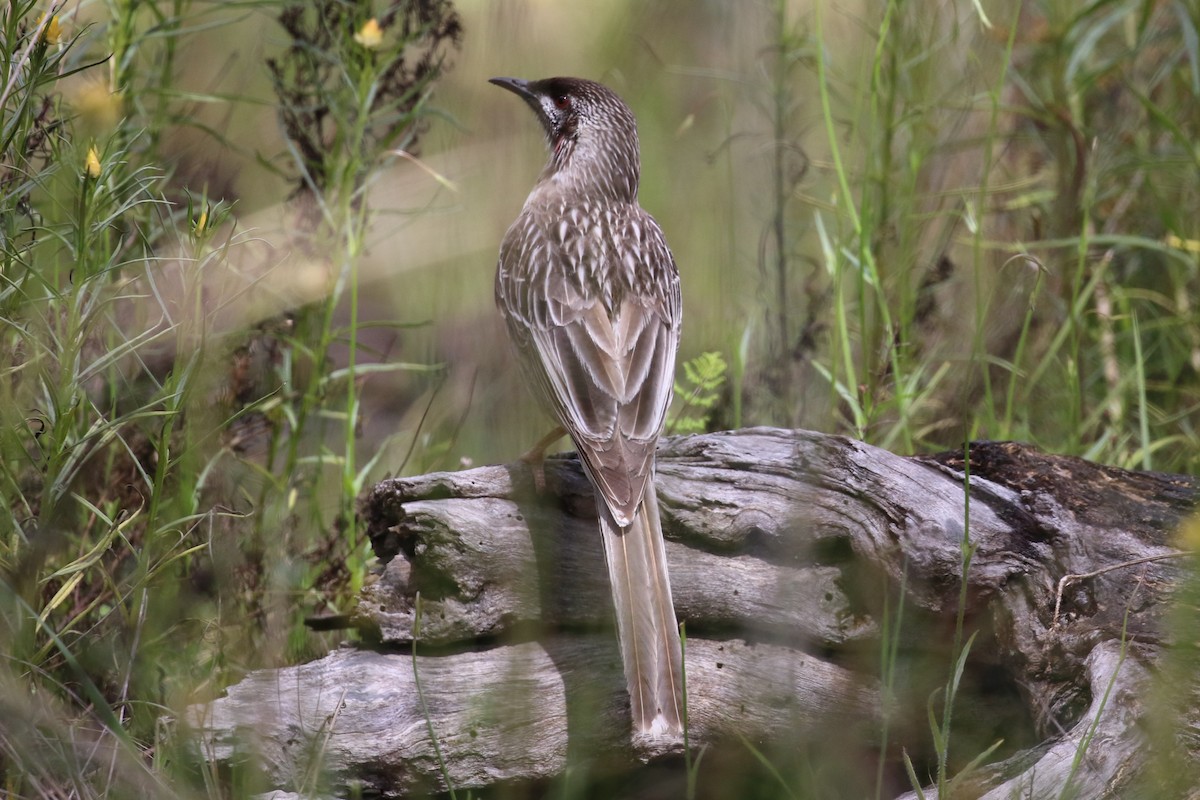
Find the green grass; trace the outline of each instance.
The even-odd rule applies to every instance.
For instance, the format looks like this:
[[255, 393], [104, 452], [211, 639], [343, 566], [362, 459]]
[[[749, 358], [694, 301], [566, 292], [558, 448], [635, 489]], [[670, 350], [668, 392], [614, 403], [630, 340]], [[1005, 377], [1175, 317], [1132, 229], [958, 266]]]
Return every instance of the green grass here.
[[[315, 657], [340, 638], [307, 630], [304, 616], [347, 610], [372, 561], [353, 514], [357, 495], [382, 474], [514, 457], [540, 426], [516, 386], [503, 384], [486, 324], [495, 245], [537, 171], [536, 129], [482, 82], [489, 75], [579, 72], [614, 84], [639, 112], [644, 158], [643, 203], [662, 221], [683, 272], [686, 316], [675, 423], [682, 430], [770, 423], [847, 434], [901, 452], [961, 448], [969, 438], [1015, 439], [1124, 467], [1198, 473], [1200, 455], [1200, 34], [1184, 4], [1078, 3], [800, 5], [774, 0], [735, 11], [712, 5], [608, 3], [588, 14], [520, 19], [464, 2], [467, 22], [510, 33], [515, 58], [472, 30], [459, 52], [448, 18], [401, 38], [382, 7], [327, 2], [323, 19], [280, 3], [114, 2], [56, 7], [20, 0], [0, 12], [0, 569], [0, 789], [13, 796], [250, 795], [257, 778], [213, 775], [165, 720], [255, 668]], [[959, 623], [955, 642], [940, 646], [928, 722], [888, 717], [883, 760], [858, 789], [882, 797], [904, 776], [898, 752], [913, 753], [922, 778], [947, 786], [991, 746], [990, 733], [967, 729], [960, 669], [982, 639]], [[736, 757], [709, 751], [686, 776], [697, 787], [722, 776], [754, 797], [841, 797], [836, 745], [798, 758], [784, 744], [744, 754], [751, 777], [734, 779]], [[923, 663], [921, 618], [889, 587], [877, 587], [885, 625], [874, 667], [889, 685]], [[395, 163], [417, 164], [437, 187], [432, 199], [378, 200]], [[435, 168], [483, 140], [490, 183], [450, 181]], [[386, 34], [376, 48], [364, 25], [378, 12]], [[271, 203], [281, 204], [286, 224], [262, 222]], [[530, 147], [514, 155], [510, 120]], [[445, 257], [435, 244], [472, 241]], [[1171, 669], [1195, 668], [1186, 652]]]
[[314, 10], [263, 3], [257, 14], [281, 14], [283, 47], [270, 66], [288, 147], [263, 161], [294, 187], [292, 247], [303, 252], [320, 282], [308, 301], [257, 317], [247, 299], [265, 276], [243, 271], [252, 239], [239, 230], [237, 209], [172, 170], [171, 138], [191, 123], [175, 65], [192, 32], [239, 21], [211, 4], [122, 2], [78, 14], [43, 17], [41, 5], [19, 2], [4, 11], [4, 156], [0, 182], [3, 253], [0, 313], [4, 319], [0, 483], [4, 512], [0, 593], [6, 691], [58, 710], [56, 714], [9, 714], [0, 736], [0, 777], [9, 796], [49, 796], [67, 787], [84, 796], [130, 795], [139, 780], [160, 787], [150, 794], [200, 787], [199, 771], [161, 723], [188, 703], [214, 694], [246, 669], [310, 657], [337, 641], [307, 632], [305, 615], [346, 610], [366, 571], [368, 551], [354, 516], [354, 504], [376, 462], [356, 451], [361, 419], [359, 388], [368, 374], [427, 367], [379, 360], [359, 346], [358, 271], [369, 215], [363, 188], [400, 148], [411, 152], [425, 123], [425, 100], [459, 34], [453, 17], [436, 4], [411, 13], [408, 40], [385, 14], [383, 41], [357, 40], [370, 11], [331, 3]]

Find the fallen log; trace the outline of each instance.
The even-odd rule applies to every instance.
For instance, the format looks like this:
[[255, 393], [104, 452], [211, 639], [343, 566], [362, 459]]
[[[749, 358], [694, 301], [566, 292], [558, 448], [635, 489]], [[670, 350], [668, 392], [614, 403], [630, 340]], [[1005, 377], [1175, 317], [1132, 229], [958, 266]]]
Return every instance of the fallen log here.
[[[1187, 573], [1171, 535], [1200, 499], [1200, 481], [1186, 476], [1131, 472], [1041, 453], [1017, 443], [973, 443], [968, 452], [905, 458], [853, 440], [802, 431], [749, 429], [666, 440], [658, 450], [659, 496], [677, 614], [685, 624], [690, 748], [748, 746], [838, 738], [884, 748], [884, 723], [913, 701], [923, 721], [925, 696], [915, 697], [873, 657], [914, 614], [942, 625], [938, 637], [946, 645], [959, 615], [989, 640], [976, 644], [964, 670], [987, 669], [978, 685], [998, 680], [1017, 689], [1003, 701], [1026, 716], [1033, 740], [973, 770], [955, 786], [973, 797], [1009, 797], [1108, 796], [1145, 778], [1147, 677], [1168, 643], [1162, 620], [1171, 590]], [[384, 797], [560, 776], [577, 757], [605, 758], [608, 770], [635, 770], [643, 760], [678, 759], [677, 753], [634, 750], [628, 740], [629, 722], [590, 489], [573, 457], [548, 460], [540, 494], [523, 464], [382, 481], [362, 500], [361, 515], [383, 570], [363, 591], [355, 621], [369, 644], [344, 647], [313, 663], [253, 674], [217, 701], [189, 711], [211, 761], [228, 762], [254, 755], [272, 786], [299, 791], [315, 773], [337, 794], [352, 786]], [[879, 595], [902, 593], [906, 609], [894, 621]]]

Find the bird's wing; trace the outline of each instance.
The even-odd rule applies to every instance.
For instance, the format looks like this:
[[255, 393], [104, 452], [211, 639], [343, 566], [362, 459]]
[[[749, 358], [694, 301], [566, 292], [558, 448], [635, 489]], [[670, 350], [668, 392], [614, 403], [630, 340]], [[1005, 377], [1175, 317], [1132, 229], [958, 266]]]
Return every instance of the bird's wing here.
[[655, 443], [663, 427], [672, 392], [675, 359], [680, 327], [680, 296], [678, 274], [659, 226], [635, 205], [628, 212], [603, 217], [604, 231], [577, 225], [547, 230], [529, 225], [501, 250], [501, 266], [527, 264], [523, 281], [498, 281], [498, 301], [521, 355], [523, 369], [577, 445], [586, 469], [620, 525], [629, 524], [652, 470]]

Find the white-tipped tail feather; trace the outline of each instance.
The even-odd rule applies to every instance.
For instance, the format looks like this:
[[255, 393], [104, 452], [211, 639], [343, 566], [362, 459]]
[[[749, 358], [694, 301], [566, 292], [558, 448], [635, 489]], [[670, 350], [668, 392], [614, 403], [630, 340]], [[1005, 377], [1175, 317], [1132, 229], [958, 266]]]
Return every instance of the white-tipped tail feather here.
[[647, 482], [642, 503], [628, 526], [618, 525], [601, 497], [597, 501], [600, 524], [613, 595], [620, 645], [631, 703], [634, 731], [654, 737], [681, 737], [683, 729], [682, 650], [672, 599], [653, 479]]

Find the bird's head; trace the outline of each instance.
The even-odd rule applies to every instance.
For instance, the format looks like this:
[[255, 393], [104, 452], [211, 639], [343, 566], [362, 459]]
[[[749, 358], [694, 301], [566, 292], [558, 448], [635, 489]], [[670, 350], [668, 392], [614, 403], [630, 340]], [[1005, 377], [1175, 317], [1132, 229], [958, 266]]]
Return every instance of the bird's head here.
[[632, 201], [636, 196], [640, 171], [636, 123], [633, 113], [616, 93], [599, 83], [584, 79], [559, 77], [533, 81], [504, 77], [492, 78], [490, 82], [517, 94], [531, 107], [542, 124], [551, 150], [550, 159], [542, 179], [556, 181], [594, 194], [598, 192], [613, 198]]

